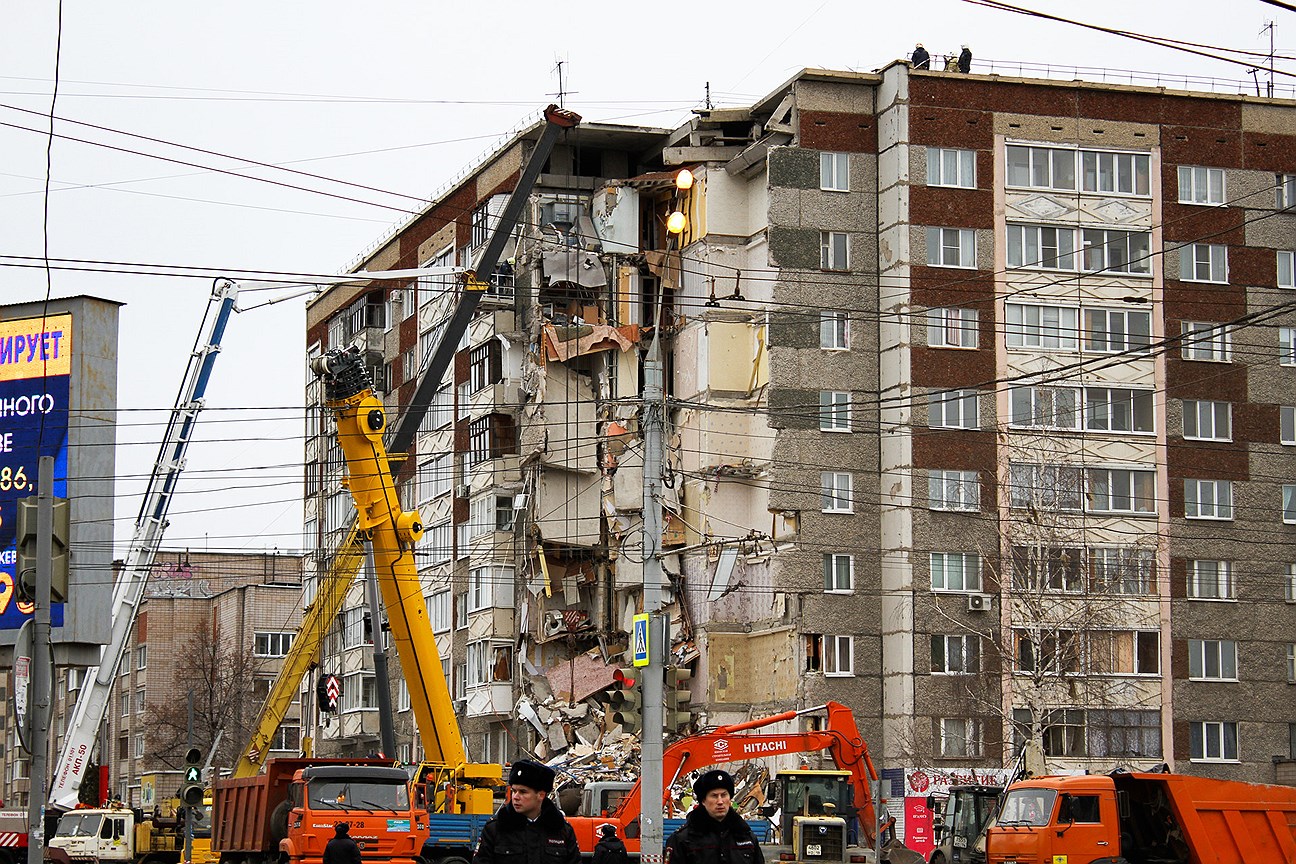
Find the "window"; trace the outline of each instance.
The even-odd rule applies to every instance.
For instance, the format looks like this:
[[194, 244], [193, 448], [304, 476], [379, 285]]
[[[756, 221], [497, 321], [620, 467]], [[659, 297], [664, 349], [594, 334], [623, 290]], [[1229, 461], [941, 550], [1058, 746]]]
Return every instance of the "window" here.
[[479, 687], [497, 683], [507, 683], [512, 681], [513, 649], [511, 645], [506, 643], [494, 643], [485, 641], [468, 642], [466, 660], [467, 687]]
[[973, 674], [980, 672], [979, 661], [980, 652], [978, 635], [938, 635], [931, 636], [931, 673], [936, 674]]
[[1275, 179], [1277, 194], [1277, 206], [1280, 210], [1296, 206], [1296, 174], [1276, 174]]
[[1006, 145], [1007, 186], [1068, 190], [1076, 190], [1076, 150], [1015, 145]]
[[131, 669], [130, 660], [131, 662], [131, 651], [128, 649], [123, 652], [118, 672], [119, 675], [128, 675]]
[[426, 556], [427, 563], [431, 565], [442, 564], [451, 560], [453, 553], [453, 532], [451, 522], [447, 520], [428, 526], [424, 541], [420, 545]]
[[131, 695], [129, 691], [119, 693], [119, 712], [121, 717], [128, 717], [131, 712]]
[[516, 444], [513, 418], [507, 414], [493, 413], [471, 421], [469, 428], [469, 448], [468, 461], [471, 466], [487, 460], [499, 458], [516, 452]]
[[1151, 274], [1151, 234], [1147, 232], [1095, 229], [1084, 229], [1082, 233], [1083, 257], [1081, 269], [1088, 272], [1107, 272], [1137, 274]]
[[1197, 680], [1237, 680], [1237, 642], [1232, 640], [1212, 640], [1188, 639], [1189, 663], [1189, 678]]
[[1283, 366], [1296, 366], [1296, 328], [1280, 327], [1279, 332], [1279, 341], [1280, 347], [1279, 364]]
[[1021, 386], [1010, 389], [1010, 426], [1028, 428], [1070, 430], [1078, 428], [1080, 415], [1079, 406], [1079, 392], [1078, 388], [1062, 387]]
[[943, 307], [929, 309], [927, 314], [928, 328], [928, 346], [934, 347], [974, 349], [978, 347], [978, 312], [974, 309]]
[[67, 693], [73, 693], [78, 692], [84, 681], [87, 669], [75, 667], [67, 668], [66, 677]]
[[952, 428], [975, 429], [979, 427], [977, 390], [953, 390], [929, 393], [929, 426], [936, 428]]
[[492, 384], [499, 382], [502, 378], [502, 346], [499, 339], [494, 338], [472, 348], [469, 353], [469, 380], [470, 392], [475, 393]]
[[1227, 272], [1227, 247], [1223, 245], [1198, 243], [1183, 246], [1180, 250], [1181, 272], [1181, 280], [1226, 283], [1228, 279]]
[[1296, 523], [1296, 485], [1290, 484], [1284, 484], [1282, 487], [1283, 522], [1289, 524]]
[[976, 593], [981, 591], [981, 566], [980, 557], [977, 553], [933, 552], [930, 556], [930, 566], [932, 590], [965, 593]]
[[1072, 271], [1076, 269], [1075, 252], [1075, 229], [1050, 226], [1010, 224], [1006, 228], [1007, 252], [1007, 263], [1009, 267], [1028, 267], [1044, 269]]
[[145, 738], [143, 734], [139, 734], [134, 737], [134, 755], [137, 759], [145, 757]]
[[969, 188], [976, 188], [975, 151], [959, 149], [927, 147], [927, 186], [951, 186]]
[[1030, 630], [1020, 629], [1014, 631], [1016, 646], [1016, 669], [1021, 672], [1037, 672], [1052, 675], [1071, 675], [1080, 674], [1082, 670], [1082, 638], [1075, 630], [1034, 628]]
[[134, 712], [141, 715], [145, 710], [146, 696], [146, 691], [144, 687], [138, 687], [135, 694]]
[[1181, 325], [1181, 331], [1183, 335], [1181, 352], [1184, 360], [1227, 362], [1231, 361], [1231, 332], [1227, 326], [1201, 322], [1184, 321]]
[[1078, 344], [1077, 332], [1078, 310], [1072, 307], [1064, 307], [1007, 303], [1006, 308], [1006, 345], [1011, 348], [1031, 348], [1049, 350], [1075, 350]]
[[820, 189], [827, 191], [849, 192], [849, 154], [845, 153], [821, 152], [820, 157]]
[[1041, 512], [1078, 511], [1082, 508], [1081, 487], [1081, 469], [1077, 466], [1039, 465], [1026, 463], [1012, 463], [1009, 467], [1009, 505], [1014, 508], [1032, 508]]
[[853, 591], [853, 555], [842, 553], [824, 553], [823, 560], [824, 591], [831, 593], [846, 593]]
[[1190, 599], [1211, 600], [1231, 600], [1235, 598], [1231, 569], [1231, 562], [1218, 560], [1193, 560], [1188, 563], [1188, 577], [1187, 595]]
[[927, 262], [929, 266], [971, 268], [976, 267], [975, 234], [974, 229], [927, 227], [926, 232]]
[[1099, 309], [1084, 309], [1084, 350], [1103, 353], [1134, 352], [1143, 353], [1149, 349], [1151, 341], [1151, 316], [1149, 312]]
[[808, 665], [819, 663], [819, 669], [810, 668], [806, 671], [822, 671], [826, 677], [848, 677], [854, 675], [853, 662], [853, 635], [824, 635], [817, 638], [819, 655], [816, 659], [813, 655], [808, 659]]
[[819, 427], [821, 431], [851, 432], [851, 396], [850, 392], [830, 391], [820, 391]]
[[342, 677], [342, 710], [346, 712], [372, 709], [377, 708], [375, 679], [372, 674], [356, 673]]
[[255, 656], [272, 657], [279, 657], [286, 656], [291, 646], [295, 636], [295, 632], [256, 632], [254, 638], [254, 652]]
[[270, 742], [269, 749], [273, 750], [284, 751], [300, 752], [300, 725], [284, 723], [280, 725]]
[[1162, 757], [1161, 738], [1161, 716], [1158, 710], [1090, 709], [1086, 713], [1088, 755], [1097, 758], [1133, 758], [1158, 759]]
[[1085, 430], [1094, 431], [1153, 433], [1155, 429], [1153, 391], [1117, 388], [1085, 387]]
[[371, 620], [368, 609], [362, 606], [343, 610], [340, 617], [342, 626], [343, 648], [351, 648], [373, 644], [373, 632]]
[[1068, 547], [1033, 546], [1013, 546], [1012, 551], [1012, 574], [1014, 587], [1024, 590], [1078, 592], [1083, 590], [1082, 567], [1082, 554], [1080, 548]]
[[1085, 710], [1071, 708], [1051, 710], [1045, 713], [1043, 749], [1046, 756], [1061, 757], [1082, 757], [1086, 755], [1087, 737], [1085, 727]]
[[1194, 761], [1214, 761], [1219, 762], [1238, 761], [1238, 731], [1236, 722], [1201, 721], [1190, 723], [1190, 758]]
[[1283, 250], [1277, 252], [1277, 285], [1281, 288], [1296, 288], [1296, 252]]
[[1288, 683], [1296, 683], [1296, 643], [1289, 643], [1286, 647], [1286, 663], [1287, 679]]
[[1233, 519], [1232, 508], [1232, 483], [1227, 480], [1197, 480], [1187, 479], [1185, 483], [1185, 517], [1191, 519], [1206, 519], [1229, 520]]
[[[452, 286], [453, 277], [441, 274], [420, 276], [417, 280], [417, 286], [420, 306], [427, 306], [434, 298], [446, 296]], [[432, 268], [451, 267], [454, 263], [454, 250], [452, 245], [444, 248], [432, 258], [424, 262], [423, 267]], [[413, 311], [413, 304], [411, 303], [406, 315]], [[421, 351], [418, 359], [422, 360], [423, 356]]]
[[820, 325], [820, 348], [824, 350], [850, 350], [850, 339], [849, 318], [847, 313], [837, 311], [829, 312], [821, 311], [819, 315]]
[[821, 472], [821, 511], [828, 513], [835, 512], [846, 513], [853, 512], [853, 475], [847, 472]]
[[1210, 204], [1221, 205], [1225, 203], [1225, 174], [1222, 168], [1178, 166], [1178, 203], [1197, 204]]
[[135, 650], [136, 662], [136, 670], [144, 670], [147, 666], [147, 645], [137, 645]]
[[847, 232], [822, 231], [821, 236], [821, 261], [820, 266], [822, 270], [849, 270], [849, 244]]
[[1086, 471], [1088, 490], [1088, 505], [1091, 512], [1106, 513], [1155, 513], [1156, 471], [1125, 469], [1099, 469], [1091, 468]]
[[1087, 634], [1087, 655], [1091, 670], [1097, 675], [1160, 675], [1160, 635], [1158, 631], [1097, 631]]
[[448, 632], [451, 628], [451, 592], [447, 590], [440, 590], [428, 596], [428, 612], [433, 632]]
[[980, 727], [979, 720], [965, 718], [941, 718], [940, 723], [940, 752], [942, 757], [981, 757]]
[[977, 471], [931, 470], [929, 474], [929, 508], [935, 510], [976, 511], [980, 509], [979, 475]]
[[472, 568], [469, 574], [467, 609], [469, 613], [488, 608], [510, 608], [513, 604], [513, 588], [514, 572], [512, 566], [502, 566]]
[[1284, 600], [1289, 603], [1296, 602], [1296, 563], [1291, 563], [1287, 565], [1287, 571], [1284, 575], [1283, 579], [1284, 591]]
[[490, 214], [489, 201], [483, 202], [471, 212], [471, 247], [476, 248], [485, 243], [489, 236], [489, 230], [491, 221]]
[[1154, 593], [1155, 583], [1155, 556], [1152, 549], [1110, 547], [1088, 549], [1088, 556], [1090, 579], [1093, 590], [1136, 596], [1147, 596]]
[[1185, 439], [1231, 441], [1231, 403], [1225, 402], [1190, 400], [1183, 400], [1183, 435]]
[[1081, 150], [1080, 154], [1082, 185], [1083, 191], [1128, 194], [1144, 196], [1149, 195], [1150, 159], [1149, 154], [1104, 152]]

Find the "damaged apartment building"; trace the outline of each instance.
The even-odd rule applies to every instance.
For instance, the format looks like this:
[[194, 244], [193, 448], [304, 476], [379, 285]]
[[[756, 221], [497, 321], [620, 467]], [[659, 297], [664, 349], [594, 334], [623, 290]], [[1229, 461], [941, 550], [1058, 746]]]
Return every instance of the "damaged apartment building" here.
[[[874, 754], [890, 767], [1004, 766], [1031, 739], [1055, 770], [1169, 763], [1178, 770], [1261, 780], [1296, 755], [1296, 554], [1296, 417], [1295, 290], [1296, 105], [1275, 99], [933, 72], [894, 63], [875, 73], [804, 70], [748, 108], [703, 110], [674, 131], [584, 124], [553, 154], [492, 292], [480, 309], [401, 476], [402, 502], [419, 507], [428, 530], [418, 549], [429, 611], [473, 760], [512, 757], [511, 732], [548, 756], [617, 729], [608, 705], [641, 597], [643, 456], [639, 425], [643, 355], [654, 331], [663, 339], [667, 385], [663, 554], [674, 664], [691, 670], [691, 725], [706, 726], [836, 700], [850, 706]], [[404, 411], [419, 364], [453, 306], [454, 279], [434, 277], [401, 287], [333, 288], [308, 308], [311, 352], [362, 342], [390, 411]], [[515, 179], [534, 129], [518, 135], [356, 265], [367, 270], [470, 263]], [[320, 664], [359, 685], [317, 740], [367, 750], [378, 737], [362, 645], [371, 638], [358, 585]], [[311, 427], [308, 515], [322, 563], [351, 516], [327, 423]]]

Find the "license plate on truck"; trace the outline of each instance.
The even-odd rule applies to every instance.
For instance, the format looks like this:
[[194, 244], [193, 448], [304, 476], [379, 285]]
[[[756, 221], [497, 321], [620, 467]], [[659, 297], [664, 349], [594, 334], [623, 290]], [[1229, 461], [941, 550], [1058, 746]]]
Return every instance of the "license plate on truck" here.
[[822, 848], [821, 844], [808, 844], [806, 847], [806, 856], [822, 856]]

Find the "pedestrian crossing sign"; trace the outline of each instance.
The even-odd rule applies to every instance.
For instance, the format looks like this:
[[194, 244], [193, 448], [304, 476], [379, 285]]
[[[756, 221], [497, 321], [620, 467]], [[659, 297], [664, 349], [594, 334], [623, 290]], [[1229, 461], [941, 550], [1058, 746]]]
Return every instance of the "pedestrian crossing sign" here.
[[631, 664], [637, 668], [649, 665], [649, 638], [648, 634], [649, 614], [638, 614], [633, 617], [632, 646], [633, 659]]

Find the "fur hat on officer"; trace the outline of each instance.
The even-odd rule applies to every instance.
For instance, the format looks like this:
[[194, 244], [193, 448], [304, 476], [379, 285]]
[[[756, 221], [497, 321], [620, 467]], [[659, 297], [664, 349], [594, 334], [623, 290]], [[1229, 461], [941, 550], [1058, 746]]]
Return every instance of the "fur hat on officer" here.
[[508, 777], [508, 785], [520, 785], [536, 791], [550, 793], [552, 792], [556, 773], [546, 765], [530, 760], [519, 760], [512, 764]]
[[717, 789], [726, 789], [732, 797], [735, 791], [735, 784], [732, 775], [722, 770], [714, 769], [702, 774], [693, 784], [693, 790], [696, 798], [700, 803], [710, 791]]

